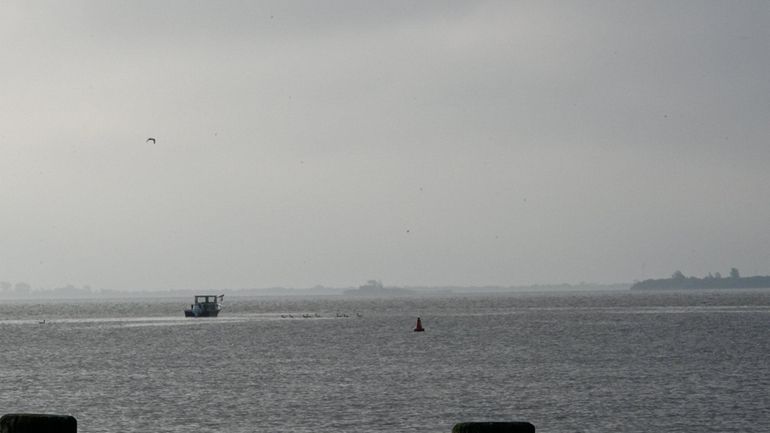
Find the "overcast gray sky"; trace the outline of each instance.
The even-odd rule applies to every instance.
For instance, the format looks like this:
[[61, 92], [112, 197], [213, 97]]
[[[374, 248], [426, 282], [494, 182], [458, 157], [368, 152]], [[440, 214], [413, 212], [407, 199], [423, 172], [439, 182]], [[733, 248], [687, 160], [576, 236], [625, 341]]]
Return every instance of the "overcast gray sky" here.
[[0, 12], [0, 279], [48, 288], [69, 284], [119, 289], [348, 286], [376, 277], [388, 285], [462, 285], [624, 281], [669, 275], [675, 270], [697, 275], [737, 267], [745, 274], [770, 274], [770, 2], [764, 1], [473, 1], [274, 1], [152, 1], [1, 1]]

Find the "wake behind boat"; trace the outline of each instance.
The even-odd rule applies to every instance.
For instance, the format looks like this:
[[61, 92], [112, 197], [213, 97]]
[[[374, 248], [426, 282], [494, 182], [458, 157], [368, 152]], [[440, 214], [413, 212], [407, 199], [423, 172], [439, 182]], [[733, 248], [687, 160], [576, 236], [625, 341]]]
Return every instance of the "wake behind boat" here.
[[196, 295], [194, 298], [194, 302], [189, 309], [184, 309], [185, 317], [217, 317], [221, 309], [224, 295]]

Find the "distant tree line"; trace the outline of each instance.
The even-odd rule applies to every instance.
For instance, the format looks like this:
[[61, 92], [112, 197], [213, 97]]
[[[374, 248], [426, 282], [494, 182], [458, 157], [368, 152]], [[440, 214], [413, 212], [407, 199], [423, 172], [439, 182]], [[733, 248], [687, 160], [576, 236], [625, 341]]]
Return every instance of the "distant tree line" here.
[[763, 276], [741, 277], [737, 268], [732, 268], [728, 277], [724, 277], [718, 272], [699, 278], [692, 276], [688, 277], [678, 270], [673, 273], [671, 278], [661, 279], [649, 279], [637, 282], [631, 286], [631, 290], [655, 290], [678, 289], [717, 289], [740, 288], [770, 288], [770, 276]]

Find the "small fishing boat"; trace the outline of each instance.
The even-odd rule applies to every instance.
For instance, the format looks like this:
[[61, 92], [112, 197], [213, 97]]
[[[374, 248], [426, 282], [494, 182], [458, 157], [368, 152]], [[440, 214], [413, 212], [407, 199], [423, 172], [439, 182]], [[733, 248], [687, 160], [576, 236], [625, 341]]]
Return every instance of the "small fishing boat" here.
[[221, 309], [224, 295], [196, 295], [194, 298], [194, 302], [189, 309], [184, 309], [185, 317], [217, 317]]

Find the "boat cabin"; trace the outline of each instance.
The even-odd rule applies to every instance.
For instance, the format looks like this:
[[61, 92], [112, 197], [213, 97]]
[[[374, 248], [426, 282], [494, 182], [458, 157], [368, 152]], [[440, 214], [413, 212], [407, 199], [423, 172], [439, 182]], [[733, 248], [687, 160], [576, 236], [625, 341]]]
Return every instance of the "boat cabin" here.
[[217, 300], [218, 296], [214, 295], [196, 295], [195, 298], [195, 304], [217, 303]]

